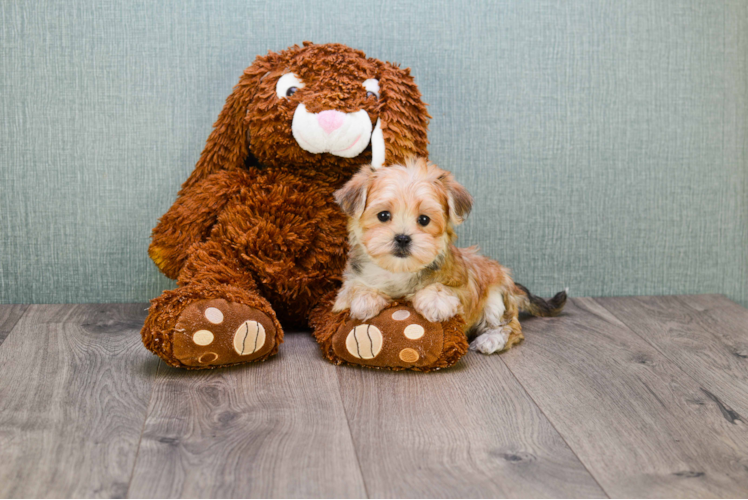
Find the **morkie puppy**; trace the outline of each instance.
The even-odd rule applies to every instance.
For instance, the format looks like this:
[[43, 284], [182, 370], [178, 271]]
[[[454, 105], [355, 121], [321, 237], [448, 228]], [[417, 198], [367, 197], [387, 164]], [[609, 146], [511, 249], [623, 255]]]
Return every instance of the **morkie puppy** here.
[[471, 349], [489, 354], [506, 349], [523, 339], [518, 316], [520, 310], [536, 316], [553, 316], [560, 312], [566, 301], [566, 292], [562, 291], [549, 300], [534, 296], [524, 287], [513, 281], [507, 268], [492, 260], [479, 254], [477, 247], [461, 249], [453, 245], [456, 239], [454, 228], [466, 218], [472, 207], [472, 197], [465, 188], [456, 182], [450, 173], [421, 158], [377, 170], [366, 165], [344, 186], [335, 193], [335, 199], [349, 218], [350, 253], [342, 287], [337, 295], [334, 312], [350, 309], [350, 317], [361, 320], [373, 318], [394, 299], [406, 299], [429, 322], [442, 322], [460, 313], [466, 319], [468, 336], [472, 338]]

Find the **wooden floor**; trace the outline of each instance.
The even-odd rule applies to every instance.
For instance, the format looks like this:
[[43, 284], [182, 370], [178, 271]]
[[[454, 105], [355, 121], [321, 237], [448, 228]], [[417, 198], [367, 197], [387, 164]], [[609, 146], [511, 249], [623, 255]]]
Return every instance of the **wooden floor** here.
[[324, 360], [309, 333], [288, 333], [280, 355], [262, 364], [211, 371], [183, 371], [166, 366], [142, 347], [139, 331], [146, 315], [145, 304], [0, 306], [0, 497], [679, 497], [746, 497], [748, 488], [748, 311], [721, 296], [699, 296], [573, 299], [561, 318], [525, 320], [526, 342], [503, 355], [467, 354], [454, 369], [428, 374], [381, 371], [332, 366]]

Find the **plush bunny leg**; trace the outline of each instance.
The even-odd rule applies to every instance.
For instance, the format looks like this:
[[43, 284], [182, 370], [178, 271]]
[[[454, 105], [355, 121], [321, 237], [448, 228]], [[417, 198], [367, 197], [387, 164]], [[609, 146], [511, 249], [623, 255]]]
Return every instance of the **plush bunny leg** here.
[[224, 247], [213, 241], [194, 246], [191, 251], [187, 263], [180, 273], [177, 289], [165, 292], [153, 301], [141, 333], [145, 346], [172, 366], [194, 369], [210, 368], [263, 360], [277, 353], [279, 344], [283, 342], [283, 332], [269, 303], [259, 293], [252, 277], [235, 257], [228, 253]]

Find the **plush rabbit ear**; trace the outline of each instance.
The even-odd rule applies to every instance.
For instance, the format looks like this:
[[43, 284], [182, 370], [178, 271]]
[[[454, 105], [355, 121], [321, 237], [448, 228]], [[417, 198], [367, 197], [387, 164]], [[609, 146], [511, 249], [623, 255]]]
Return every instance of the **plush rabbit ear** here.
[[391, 63], [380, 63], [379, 87], [382, 103], [377, 124], [372, 135], [372, 167], [377, 168], [383, 165], [403, 164], [407, 158], [415, 156], [428, 158], [428, 144], [427, 133], [430, 116], [426, 109], [426, 105], [421, 99], [421, 95], [408, 68], [402, 69]]
[[360, 217], [364, 210], [366, 203], [368, 189], [372, 178], [374, 174], [374, 168], [370, 165], [366, 165], [359, 170], [345, 185], [334, 193], [335, 200], [347, 216], [352, 217]]
[[249, 152], [248, 122], [246, 118], [248, 108], [260, 81], [271, 69], [270, 57], [275, 55], [271, 53], [266, 56], [258, 56], [254, 63], [245, 70], [239, 81], [228, 98], [216, 122], [193, 172], [182, 186], [183, 191], [210, 175], [218, 171], [242, 168]]

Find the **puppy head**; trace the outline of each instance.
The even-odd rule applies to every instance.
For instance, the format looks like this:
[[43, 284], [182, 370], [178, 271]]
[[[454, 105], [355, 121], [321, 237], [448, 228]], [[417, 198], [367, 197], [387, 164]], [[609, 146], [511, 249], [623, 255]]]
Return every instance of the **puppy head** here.
[[467, 216], [472, 206], [472, 198], [465, 188], [455, 181], [452, 174], [421, 158], [407, 160], [404, 165], [396, 165], [376, 170], [368, 166], [364, 167], [342, 188], [335, 193], [336, 200], [349, 218], [349, 228], [354, 244], [360, 244], [377, 265], [391, 272], [415, 272], [426, 267], [437, 259], [455, 239], [454, 226], [460, 224]]
[[268, 167], [284, 166], [350, 175], [363, 164], [383, 165], [397, 163], [412, 155], [427, 156], [427, 129], [430, 116], [408, 69], [403, 69], [394, 64], [367, 57], [363, 52], [338, 44], [315, 44], [305, 41], [303, 46], [295, 45], [281, 52], [258, 56], [253, 64], [247, 68], [227, 100], [195, 170], [186, 185], [191, 185], [219, 170], [241, 168], [246, 164], [258, 163]]

